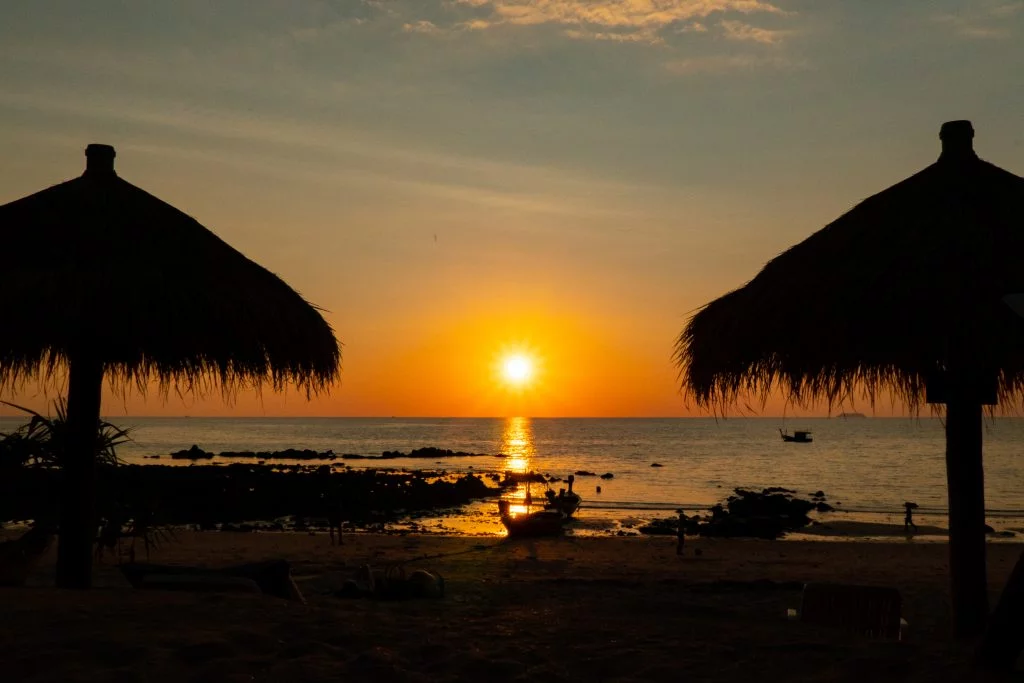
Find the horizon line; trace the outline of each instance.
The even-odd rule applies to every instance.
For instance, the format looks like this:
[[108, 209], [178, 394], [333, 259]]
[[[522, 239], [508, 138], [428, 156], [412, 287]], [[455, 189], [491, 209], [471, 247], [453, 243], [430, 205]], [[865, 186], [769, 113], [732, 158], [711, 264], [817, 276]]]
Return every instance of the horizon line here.
[[[306, 416], [286, 415], [147, 415], [116, 415], [106, 414], [100, 416], [104, 419], [295, 419], [461, 419], [469, 420], [474, 419], [501, 420], [520, 418], [544, 420], [549, 419], [565, 419], [598, 420], [604, 419], [631, 420], [659, 419], [663, 420], [676, 419], [682, 420], [697, 419], [731, 420], [740, 419], [772, 419], [790, 421], [817, 419], [845, 419], [849, 417], [841, 414], [829, 415], [792, 416], [778, 415], [699, 415], [677, 416], [671, 415], [625, 416], [529, 416], [525, 415], [505, 416], [462, 416], [440, 415], [310, 415]], [[941, 418], [931, 414], [877, 415], [862, 413], [853, 419], [865, 418], [876, 419], [902, 419]], [[16, 414], [8, 415], [0, 414], [0, 418], [19, 418], [24, 417]], [[1002, 417], [1024, 417], [1007, 415]]]

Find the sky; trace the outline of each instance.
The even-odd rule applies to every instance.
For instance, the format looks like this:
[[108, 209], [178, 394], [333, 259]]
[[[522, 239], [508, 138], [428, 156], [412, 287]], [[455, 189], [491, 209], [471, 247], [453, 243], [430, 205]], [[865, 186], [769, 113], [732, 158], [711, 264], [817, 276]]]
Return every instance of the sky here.
[[[0, 204], [81, 174], [88, 142], [113, 144], [119, 175], [185, 211], [319, 306], [343, 344], [342, 382], [310, 402], [298, 392], [193, 396], [106, 392], [105, 415], [540, 416], [679, 416], [702, 413], [679, 395], [672, 345], [694, 309], [750, 280], [767, 261], [868, 197], [935, 161], [943, 120], [972, 119], [979, 156], [1021, 175], [1024, 165], [1024, 0], [846, 2], [731, 0], [202, 0], [152, 1], [6, 0], [0, 8]], [[4, 391], [0, 398], [42, 409], [62, 391], [59, 381]], [[525, 354], [534, 364], [531, 380], [518, 388], [501, 378], [501, 362], [510, 353]], [[762, 414], [796, 409], [773, 397]]]

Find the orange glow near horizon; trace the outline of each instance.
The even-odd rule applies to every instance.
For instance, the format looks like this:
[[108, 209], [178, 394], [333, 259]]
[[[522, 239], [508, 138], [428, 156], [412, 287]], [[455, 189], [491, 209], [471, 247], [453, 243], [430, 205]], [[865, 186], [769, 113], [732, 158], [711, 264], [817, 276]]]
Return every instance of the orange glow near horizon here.
[[[368, 333], [346, 335], [346, 322], [331, 320], [345, 344], [342, 380], [328, 392], [308, 401], [303, 393], [292, 388], [284, 392], [242, 390], [226, 397], [211, 380], [203, 394], [161, 392], [153, 382], [144, 396], [131, 387], [121, 392], [105, 387], [102, 414], [113, 419], [122, 416], [216, 416], [507, 417], [592, 417], [707, 416], [711, 413], [683, 405], [668, 352], [675, 321], [667, 320], [662, 330], [630, 329], [593, 311], [566, 312], [534, 304], [530, 309], [506, 306], [499, 311], [489, 302], [472, 302], [453, 311], [430, 311], [406, 317], [385, 317]], [[30, 382], [16, 391], [6, 388], [0, 399], [52, 414], [52, 402], [66, 393], [66, 378], [59, 370], [46, 386]], [[808, 416], [828, 414], [823, 403], [806, 410], [793, 407], [775, 395], [766, 404], [742, 402], [728, 413], [732, 416]], [[901, 415], [906, 413], [882, 396], [875, 415]], [[833, 409], [872, 412], [865, 400]], [[0, 415], [23, 416], [15, 409], [0, 404]], [[509, 469], [528, 468], [528, 460], [509, 462]]]

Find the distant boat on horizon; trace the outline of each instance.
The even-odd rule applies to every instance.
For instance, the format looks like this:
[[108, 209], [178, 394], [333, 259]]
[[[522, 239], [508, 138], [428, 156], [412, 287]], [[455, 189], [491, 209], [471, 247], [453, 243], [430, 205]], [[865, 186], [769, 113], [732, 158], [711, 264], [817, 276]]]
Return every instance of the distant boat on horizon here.
[[779, 432], [783, 441], [785, 442], [806, 443], [810, 443], [813, 441], [810, 430], [795, 430], [793, 434], [791, 435], [780, 428]]
[[842, 412], [835, 416], [837, 418], [864, 418], [868, 417], [864, 414], [859, 412]]

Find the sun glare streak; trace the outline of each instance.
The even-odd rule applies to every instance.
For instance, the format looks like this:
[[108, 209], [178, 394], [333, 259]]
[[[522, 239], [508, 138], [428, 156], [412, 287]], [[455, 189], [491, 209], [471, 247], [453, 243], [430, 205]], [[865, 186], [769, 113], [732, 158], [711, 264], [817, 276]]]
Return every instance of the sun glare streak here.
[[519, 417], [511, 417], [506, 420], [503, 433], [502, 453], [505, 457], [503, 464], [504, 470], [519, 473], [527, 472], [530, 467], [530, 461], [534, 453], [532, 427], [529, 418]]

